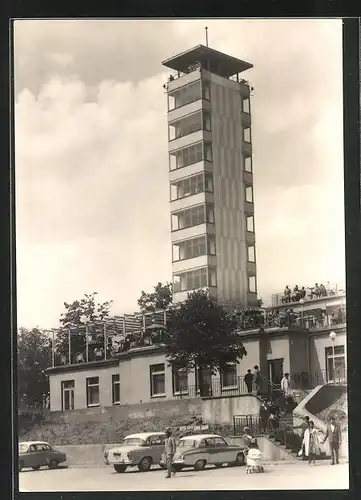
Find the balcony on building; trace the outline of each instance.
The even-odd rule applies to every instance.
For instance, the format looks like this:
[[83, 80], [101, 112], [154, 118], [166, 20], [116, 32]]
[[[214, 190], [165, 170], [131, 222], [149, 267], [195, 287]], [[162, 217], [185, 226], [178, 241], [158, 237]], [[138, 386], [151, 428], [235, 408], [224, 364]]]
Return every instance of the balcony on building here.
[[304, 328], [309, 330], [326, 331], [337, 326], [346, 324], [346, 298], [345, 291], [336, 285], [328, 283], [321, 295], [318, 293], [314, 293], [315, 287], [299, 287], [299, 293], [292, 292], [291, 298], [286, 298], [285, 294], [274, 294], [272, 297], [272, 306], [275, 310], [280, 309], [291, 309], [301, 317]]
[[194, 204], [212, 202], [214, 201], [213, 192], [214, 192], [213, 185], [213, 175], [208, 172], [202, 172], [197, 174], [180, 179], [175, 181], [171, 181], [170, 186], [171, 210], [179, 210]]
[[168, 120], [169, 122], [188, 114], [203, 109], [210, 111], [211, 106], [210, 97], [210, 83], [206, 80], [201, 80], [199, 79], [195, 81], [176, 89], [171, 92], [168, 92]]
[[242, 95], [249, 95], [249, 86], [247, 81], [241, 78], [240, 74], [254, 66], [247, 62], [202, 45], [197, 46], [168, 59], [162, 62], [163, 65], [177, 73], [172, 75], [168, 83], [168, 91], [171, 92], [175, 89], [189, 82], [191, 78], [195, 79], [199, 78], [202, 72], [208, 72], [233, 81], [239, 85]]
[[171, 232], [180, 232], [188, 228], [192, 228], [200, 225], [207, 224], [214, 225], [215, 221], [214, 206], [211, 204], [202, 203], [202, 204], [192, 206], [185, 209], [174, 212], [171, 213]]
[[170, 182], [204, 171], [205, 170], [212, 171], [213, 167], [212, 160], [212, 145], [211, 141], [202, 141], [202, 140], [175, 150], [170, 152], [169, 156]]
[[217, 263], [216, 252], [216, 240], [215, 235], [209, 234], [204, 234], [191, 238], [189, 238], [182, 240], [172, 242], [172, 265], [173, 273], [180, 272], [192, 268], [204, 267], [205, 266], [215, 267]]
[[242, 97], [241, 121], [244, 128], [247, 128], [251, 126], [251, 117], [250, 102], [250, 98], [249, 96], [247, 97]]
[[217, 287], [216, 268], [205, 266], [200, 268], [190, 269], [175, 273], [173, 273], [173, 294], [177, 294], [181, 292], [185, 292], [188, 293], [194, 291], [194, 290], [205, 289], [209, 290]]

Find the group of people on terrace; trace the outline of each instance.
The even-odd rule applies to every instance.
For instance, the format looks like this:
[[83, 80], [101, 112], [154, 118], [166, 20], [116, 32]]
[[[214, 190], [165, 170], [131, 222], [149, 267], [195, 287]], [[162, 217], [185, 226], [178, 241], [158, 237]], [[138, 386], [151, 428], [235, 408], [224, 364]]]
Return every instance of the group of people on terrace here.
[[[316, 299], [328, 296], [329, 295], [335, 295], [335, 291], [330, 289], [328, 291], [325, 286], [322, 284], [315, 283], [314, 287], [306, 287], [302, 286], [300, 289], [296, 284], [292, 291], [288, 284], [286, 285], [283, 296], [281, 300], [283, 304], [284, 303], [298, 302], [301, 300], [311, 299]], [[309, 290], [308, 295], [306, 289]]]

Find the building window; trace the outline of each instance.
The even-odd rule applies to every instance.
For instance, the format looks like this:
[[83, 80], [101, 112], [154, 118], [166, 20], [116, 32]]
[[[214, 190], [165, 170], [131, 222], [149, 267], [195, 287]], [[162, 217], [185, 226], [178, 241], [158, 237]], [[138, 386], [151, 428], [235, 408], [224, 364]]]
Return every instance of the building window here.
[[245, 189], [245, 194], [246, 202], [250, 203], [254, 203], [253, 196], [253, 186], [246, 186]]
[[250, 113], [250, 99], [248, 98], [243, 98], [242, 103], [242, 111], [246, 113]]
[[187, 394], [188, 392], [188, 372], [186, 368], [181, 368], [173, 366], [172, 370], [173, 378], [173, 394]]
[[197, 269], [180, 273], [173, 275], [173, 282], [174, 292], [190, 291], [196, 289], [204, 288], [210, 286], [216, 287], [216, 269], [204, 267]]
[[236, 364], [232, 363], [228, 363], [223, 369], [221, 373], [221, 385], [222, 389], [227, 389], [237, 387], [237, 368]]
[[163, 362], [162, 364], [150, 365], [150, 388], [152, 397], [157, 396], [165, 396], [165, 366]]
[[113, 405], [121, 404], [120, 403], [120, 375], [118, 374], [114, 374], [116, 375], [112, 375], [112, 401]]
[[247, 172], [251, 173], [253, 172], [252, 163], [252, 157], [244, 157], [244, 170]]
[[335, 346], [333, 351], [332, 346], [325, 349], [326, 355], [326, 365], [327, 379], [328, 383], [340, 383], [346, 381], [346, 367], [345, 348], [344, 344], [339, 346]]
[[251, 293], [257, 293], [256, 276], [249, 276], [248, 279], [248, 291]]
[[210, 94], [209, 87], [209, 82], [205, 81], [198, 80], [189, 84], [172, 91], [168, 93], [168, 110], [170, 111], [196, 101], [202, 98], [209, 99]]
[[246, 217], [246, 230], [249, 232], [254, 232], [254, 216], [252, 215], [250, 215]]
[[98, 406], [99, 406], [99, 377], [92, 377], [86, 379], [87, 399], [87, 407]]
[[189, 259], [197, 257], [204, 255], [216, 255], [215, 242], [215, 236], [210, 236], [202, 235], [202, 236], [195, 238], [173, 243], [173, 262]]
[[252, 245], [247, 247], [247, 258], [248, 262], [255, 262], [255, 246]]
[[184, 137], [200, 130], [204, 130], [211, 131], [211, 117], [209, 112], [201, 110], [193, 113], [169, 123], [169, 139], [170, 141]]
[[182, 179], [171, 184], [171, 201], [184, 198], [193, 195], [204, 192], [209, 192], [213, 193], [213, 179], [212, 174], [207, 174], [201, 173], [196, 175]]
[[243, 129], [243, 141], [247, 143], [251, 143], [251, 131], [250, 127], [248, 127]]
[[196, 390], [201, 396], [206, 397], [212, 395], [212, 376], [210, 368], [200, 368], [196, 366], [195, 378], [196, 380]]
[[62, 409], [63, 411], [68, 410], [73, 410], [74, 408], [74, 397], [75, 381], [73, 380], [70, 380], [66, 381], [62, 381], [61, 383], [62, 399]]
[[178, 230], [196, 226], [205, 223], [214, 223], [214, 209], [212, 205], [202, 204], [171, 214], [171, 228], [173, 232]]
[[212, 145], [208, 142], [200, 142], [190, 146], [180, 149], [170, 153], [170, 171], [174, 170], [191, 165], [198, 162], [203, 161], [212, 161]]

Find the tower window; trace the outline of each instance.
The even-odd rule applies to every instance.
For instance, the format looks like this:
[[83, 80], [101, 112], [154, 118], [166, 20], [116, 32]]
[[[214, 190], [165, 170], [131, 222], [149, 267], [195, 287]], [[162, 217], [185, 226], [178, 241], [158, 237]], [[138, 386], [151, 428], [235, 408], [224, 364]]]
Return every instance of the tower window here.
[[206, 222], [210, 223], [214, 223], [214, 209], [212, 205], [208, 205], [202, 204], [171, 214], [171, 225], [172, 231], [176, 231], [182, 229], [195, 226]]
[[246, 186], [245, 191], [245, 196], [246, 202], [250, 203], [254, 203], [253, 194], [253, 186]]
[[196, 289], [203, 288], [210, 286], [216, 286], [216, 270], [212, 268], [203, 267], [201, 268], [184, 272], [173, 275], [173, 282], [174, 292], [189, 291]]
[[246, 217], [246, 230], [249, 232], [254, 232], [254, 216], [252, 215], [250, 215]]
[[248, 98], [244, 98], [242, 101], [242, 111], [246, 113], [250, 113], [250, 99]]
[[244, 142], [249, 143], [251, 143], [251, 128], [249, 127], [243, 129], [243, 138]]
[[211, 130], [211, 122], [210, 113], [203, 111], [198, 111], [198, 112], [190, 114], [175, 121], [169, 124], [169, 141], [174, 140], [179, 138], [184, 137], [200, 130]]
[[202, 235], [202, 236], [174, 243], [172, 247], [173, 249], [173, 262], [181, 260], [191, 259], [208, 254], [209, 255], [215, 255], [215, 236], [210, 236]]
[[252, 158], [250, 157], [244, 157], [244, 170], [247, 172], [251, 173], [253, 172], [252, 163]]
[[213, 179], [211, 174], [200, 173], [196, 175], [182, 179], [171, 184], [171, 201], [184, 198], [193, 195], [204, 192], [213, 192]]
[[248, 262], [255, 262], [255, 246], [252, 245], [247, 247], [247, 258]]
[[210, 100], [210, 83], [205, 80], [199, 80], [183, 86], [168, 93], [168, 112], [178, 108], [196, 101], [200, 99]]
[[212, 145], [208, 142], [200, 142], [190, 146], [180, 149], [170, 153], [170, 169], [171, 171], [202, 161], [212, 161]]
[[257, 293], [257, 287], [256, 280], [256, 276], [248, 276], [248, 291], [251, 293]]

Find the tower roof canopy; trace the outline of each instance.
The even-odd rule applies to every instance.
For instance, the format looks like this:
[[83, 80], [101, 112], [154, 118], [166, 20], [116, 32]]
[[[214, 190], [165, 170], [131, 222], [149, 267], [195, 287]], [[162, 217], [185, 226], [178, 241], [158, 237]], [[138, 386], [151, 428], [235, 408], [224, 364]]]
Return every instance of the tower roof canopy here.
[[188, 67], [200, 62], [204, 68], [211, 72], [227, 78], [233, 75], [244, 71], [253, 67], [253, 65], [245, 61], [233, 57], [218, 51], [202, 45], [197, 46], [162, 62], [163, 65], [174, 70], [186, 73], [190, 72]]

